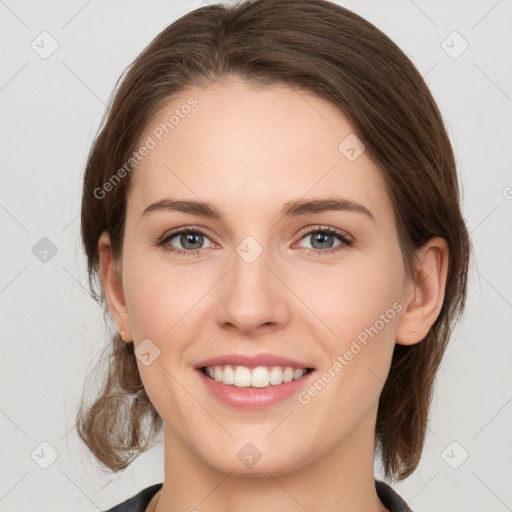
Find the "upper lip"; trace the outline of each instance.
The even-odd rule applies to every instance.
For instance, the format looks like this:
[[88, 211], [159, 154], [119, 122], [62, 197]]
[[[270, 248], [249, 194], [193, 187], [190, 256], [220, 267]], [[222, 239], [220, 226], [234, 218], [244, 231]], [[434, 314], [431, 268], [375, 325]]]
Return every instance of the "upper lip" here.
[[243, 366], [253, 368], [260, 366], [278, 366], [291, 367], [295, 369], [307, 369], [312, 367], [306, 363], [295, 360], [274, 354], [264, 353], [265, 354], [251, 355], [231, 354], [221, 355], [201, 361], [195, 365], [197, 369], [209, 366], [231, 365], [236, 366]]

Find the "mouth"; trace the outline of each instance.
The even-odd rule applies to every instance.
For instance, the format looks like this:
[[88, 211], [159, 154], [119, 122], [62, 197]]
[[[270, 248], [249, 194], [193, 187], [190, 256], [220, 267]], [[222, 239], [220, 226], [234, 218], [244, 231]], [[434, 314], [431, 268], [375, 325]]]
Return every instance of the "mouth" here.
[[251, 367], [236, 365], [225, 364], [223, 365], [205, 366], [198, 368], [206, 377], [217, 382], [230, 386], [242, 388], [267, 388], [273, 386], [277, 386], [302, 379], [306, 375], [314, 371], [314, 368], [296, 368], [289, 366], [263, 366]]

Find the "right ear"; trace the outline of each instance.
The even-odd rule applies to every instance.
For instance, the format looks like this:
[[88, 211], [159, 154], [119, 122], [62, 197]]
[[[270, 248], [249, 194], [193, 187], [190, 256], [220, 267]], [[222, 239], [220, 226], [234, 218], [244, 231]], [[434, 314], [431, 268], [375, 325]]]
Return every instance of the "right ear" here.
[[108, 232], [104, 231], [99, 238], [98, 245], [102, 286], [105, 293], [110, 313], [113, 320], [119, 333], [124, 333], [120, 336], [123, 341], [130, 342], [133, 340], [131, 335], [129, 314], [124, 295], [121, 276], [114, 260], [110, 237]]

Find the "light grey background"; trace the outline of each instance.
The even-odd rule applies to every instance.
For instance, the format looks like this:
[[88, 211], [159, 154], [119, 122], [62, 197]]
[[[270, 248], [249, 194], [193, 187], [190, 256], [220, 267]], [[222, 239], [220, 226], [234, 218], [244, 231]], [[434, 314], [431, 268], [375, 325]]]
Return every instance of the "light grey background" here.
[[[207, 1], [28, 1], [0, 0], [1, 75], [0, 79], [1, 123], [1, 192], [0, 198], [1, 256], [0, 296], [1, 306], [1, 391], [0, 414], [1, 444], [0, 511], [101, 511], [164, 479], [162, 444], [135, 461], [122, 475], [102, 475], [72, 427], [85, 376], [99, 350], [108, 340], [100, 308], [88, 297], [85, 262], [79, 242], [79, 213], [83, 164], [117, 77], [156, 34], [178, 17]], [[393, 487], [418, 511], [512, 511], [512, 379], [511, 375], [512, 251], [511, 223], [512, 211], [512, 66], [512, 1], [366, 1], [340, 1], [387, 33], [407, 54], [423, 74], [443, 113], [454, 147], [464, 187], [464, 212], [476, 250], [466, 314], [451, 341], [438, 378], [429, 433], [421, 464], [409, 479]], [[58, 252], [45, 254], [37, 244], [43, 236], [51, 240]], [[45, 60], [31, 47], [32, 41], [40, 53], [51, 49], [52, 38], [59, 44], [57, 50]], [[41, 442], [49, 443], [59, 457], [47, 470], [39, 466], [51, 458], [51, 448]], [[457, 31], [470, 46], [459, 57], [452, 58], [465, 44], [453, 31]], [[46, 30], [51, 37], [39, 35]]]

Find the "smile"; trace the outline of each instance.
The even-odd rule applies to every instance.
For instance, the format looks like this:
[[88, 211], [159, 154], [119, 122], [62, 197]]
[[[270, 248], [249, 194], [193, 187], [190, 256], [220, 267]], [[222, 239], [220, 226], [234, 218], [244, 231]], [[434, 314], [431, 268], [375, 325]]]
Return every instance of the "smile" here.
[[300, 379], [312, 370], [308, 368], [296, 369], [291, 367], [275, 366], [259, 366], [254, 368], [250, 368], [245, 366], [223, 365], [201, 367], [202, 372], [211, 379], [229, 386], [243, 387], [262, 388], [279, 385]]

